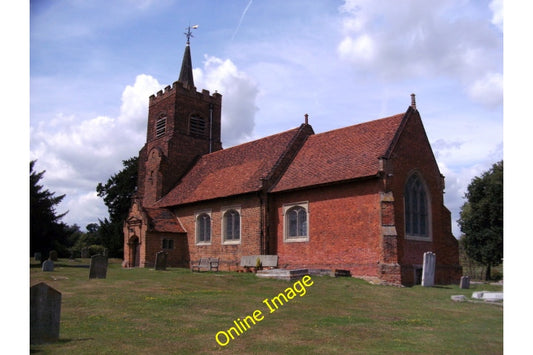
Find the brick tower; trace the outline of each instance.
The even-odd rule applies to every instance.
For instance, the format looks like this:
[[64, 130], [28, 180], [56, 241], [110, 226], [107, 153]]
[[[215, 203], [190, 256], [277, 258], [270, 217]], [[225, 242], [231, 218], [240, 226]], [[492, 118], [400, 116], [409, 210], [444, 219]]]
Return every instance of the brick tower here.
[[149, 98], [148, 122], [146, 143], [139, 154], [138, 198], [142, 199], [143, 207], [149, 207], [168, 192], [188, 170], [199, 156], [222, 149], [221, 138], [221, 110], [222, 96], [216, 92], [212, 95], [206, 90], [197, 93], [194, 83], [190, 47], [191, 32], [189, 27], [179, 78], [172, 86], [168, 86]]

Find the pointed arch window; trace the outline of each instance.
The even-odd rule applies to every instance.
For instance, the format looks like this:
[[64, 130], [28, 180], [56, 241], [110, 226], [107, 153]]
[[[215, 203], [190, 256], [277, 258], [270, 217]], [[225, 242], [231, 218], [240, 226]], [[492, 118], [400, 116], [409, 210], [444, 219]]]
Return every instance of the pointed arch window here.
[[413, 173], [406, 182], [404, 195], [405, 203], [405, 230], [407, 238], [427, 240], [430, 236], [430, 229], [429, 196], [424, 182], [419, 174]]
[[296, 242], [307, 241], [309, 240], [308, 227], [308, 205], [307, 201], [302, 203], [299, 203], [287, 205], [284, 206], [284, 238], [285, 242]]
[[240, 208], [236, 207], [237, 208], [229, 208], [223, 211], [222, 228], [223, 232], [223, 242], [229, 244], [240, 243], [241, 225]]
[[207, 244], [211, 243], [211, 217], [210, 212], [201, 212], [196, 214], [196, 240], [197, 244]]

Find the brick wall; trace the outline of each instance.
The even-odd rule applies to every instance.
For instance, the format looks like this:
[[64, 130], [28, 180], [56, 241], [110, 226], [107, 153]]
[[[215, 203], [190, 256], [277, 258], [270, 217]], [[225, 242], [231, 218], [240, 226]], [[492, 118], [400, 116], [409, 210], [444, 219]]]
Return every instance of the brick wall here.
[[[216, 257], [220, 258], [220, 270], [236, 270], [243, 255], [256, 255], [261, 254], [261, 202], [257, 195], [253, 194], [248, 194], [235, 197], [190, 205], [177, 208], [174, 212], [179, 219], [187, 233], [187, 240], [191, 262], [196, 262], [202, 257]], [[222, 213], [226, 207], [231, 207], [240, 208], [241, 234], [240, 244], [225, 244], [222, 239]], [[211, 242], [207, 245], [201, 245], [196, 242], [196, 227], [195, 214], [200, 211], [206, 211], [210, 212], [211, 218]]]
[[[399, 250], [399, 261], [402, 266], [402, 283], [409, 285], [415, 281], [415, 269], [422, 265], [424, 252], [431, 251], [436, 253], [437, 266], [436, 271], [436, 283], [443, 283], [458, 282], [461, 273], [458, 256], [458, 243], [451, 233], [451, 220], [449, 212], [443, 204], [444, 179], [440, 173], [420, 118], [417, 112], [411, 111], [412, 115], [407, 122], [391, 156], [387, 173], [392, 175], [387, 178], [387, 186], [392, 191], [395, 198], [395, 223], [398, 235]], [[425, 241], [405, 239], [404, 207], [404, 188], [407, 180], [413, 172], [417, 172], [423, 179], [426, 185], [430, 198], [431, 213], [430, 217], [432, 241]]]
[[[276, 194], [274, 201], [275, 220], [276, 228], [274, 228], [280, 267], [292, 268], [322, 268], [347, 269], [351, 271], [353, 275], [378, 276], [381, 257], [381, 219], [379, 187], [377, 178], [369, 181], [318, 188], [302, 191]], [[308, 201], [309, 214], [308, 221], [309, 242], [284, 242], [283, 205], [302, 201]]]

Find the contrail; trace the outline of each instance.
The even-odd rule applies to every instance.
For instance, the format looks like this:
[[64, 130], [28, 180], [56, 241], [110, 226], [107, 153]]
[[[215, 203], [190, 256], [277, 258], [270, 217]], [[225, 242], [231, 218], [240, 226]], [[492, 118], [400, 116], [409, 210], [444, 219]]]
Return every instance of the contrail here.
[[233, 41], [236, 35], [239, 30], [245, 16], [253, 1], [254, 0], [250, 0], [246, 7], [241, 15], [238, 25], [231, 39], [231, 41]]

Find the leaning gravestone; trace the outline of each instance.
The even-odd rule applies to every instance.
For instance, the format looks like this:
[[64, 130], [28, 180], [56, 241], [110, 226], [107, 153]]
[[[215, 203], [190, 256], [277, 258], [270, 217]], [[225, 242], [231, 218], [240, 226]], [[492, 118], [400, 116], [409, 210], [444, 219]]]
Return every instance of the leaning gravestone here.
[[426, 252], [423, 256], [423, 261], [422, 282], [422, 286], [426, 287], [430, 287], [434, 285], [435, 270], [436, 260], [436, 254], [430, 252]]
[[34, 255], [34, 260], [37, 261], [41, 261], [41, 253], [39, 252], [35, 252]]
[[155, 268], [155, 270], [166, 270], [167, 260], [167, 255], [169, 254], [163, 251], [161, 251], [156, 253]]
[[90, 265], [89, 276], [90, 279], [95, 278], [106, 278], [107, 269], [108, 263], [108, 259], [104, 256], [99, 254], [91, 257], [91, 261]]
[[49, 260], [45, 260], [42, 265], [42, 271], [46, 272], [50, 272], [54, 271], [54, 264], [52, 260], [48, 259]]
[[35, 285], [30, 288], [30, 344], [40, 344], [52, 341], [59, 340], [61, 301], [61, 293], [46, 284], [42, 282]]
[[463, 289], [469, 289], [470, 284], [470, 280], [469, 276], [462, 276], [460, 280], [460, 288]]

